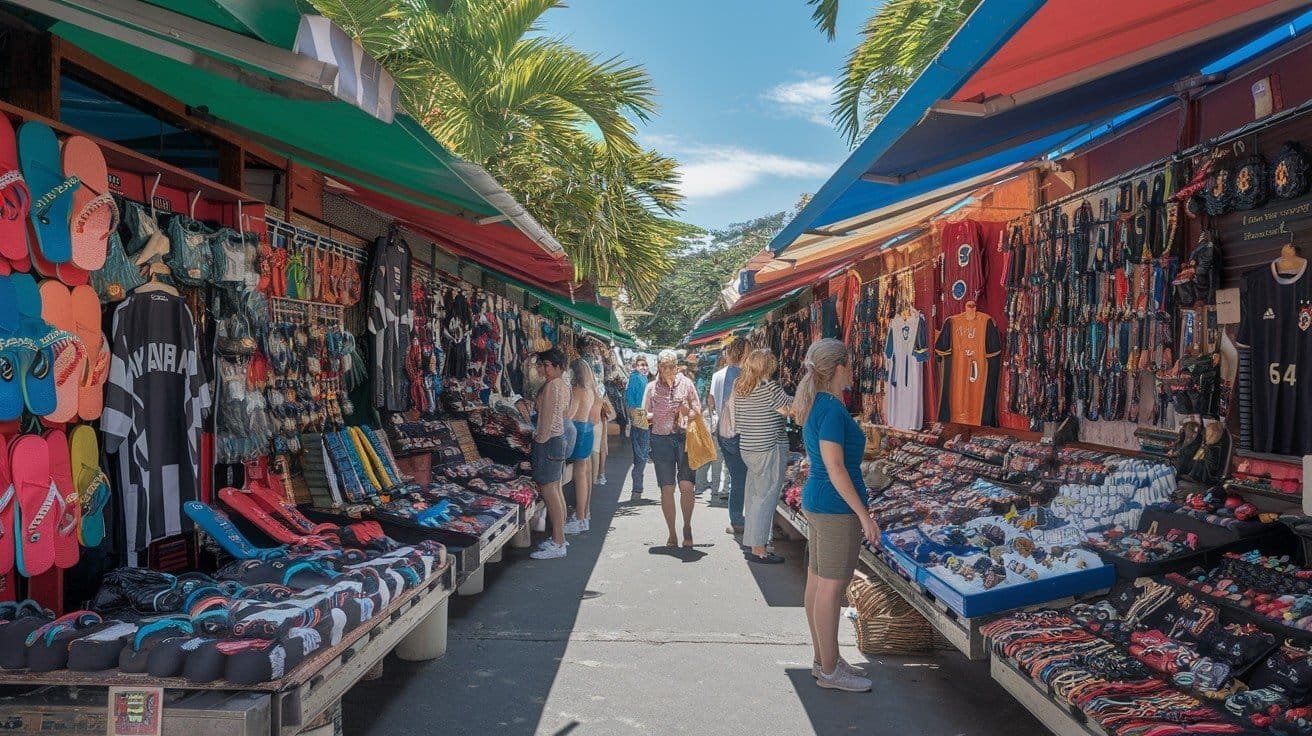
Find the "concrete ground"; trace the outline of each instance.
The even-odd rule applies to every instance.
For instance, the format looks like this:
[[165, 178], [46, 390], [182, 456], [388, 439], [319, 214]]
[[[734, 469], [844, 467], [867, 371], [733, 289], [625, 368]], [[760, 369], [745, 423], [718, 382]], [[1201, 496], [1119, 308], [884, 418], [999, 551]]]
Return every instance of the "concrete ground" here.
[[[878, 657], [871, 662], [855, 648], [852, 626], [841, 624], [844, 657], [866, 670], [875, 681], [874, 693], [850, 694], [818, 689], [810, 676], [811, 649], [802, 603], [805, 552], [799, 543], [780, 543], [777, 548], [788, 563], [772, 566], [749, 565], [726, 530], [728, 513], [699, 499], [693, 522], [697, 546], [689, 551], [663, 548], [666, 532], [656, 501], [630, 502], [628, 440], [613, 437], [607, 471], [611, 483], [596, 489], [591, 532], [572, 538], [567, 559], [544, 561], [530, 560], [527, 550], [508, 550], [504, 562], [490, 566], [483, 595], [452, 598], [448, 653], [441, 660], [412, 664], [388, 657], [383, 678], [356, 686], [342, 702], [345, 736], [412, 736], [510, 734], [704, 734], [840, 734], [981, 736], [1043, 733], [1043, 728], [989, 677], [984, 663], [972, 663], [953, 650], [922, 657]], [[652, 467], [647, 466], [647, 497], [657, 495]]]

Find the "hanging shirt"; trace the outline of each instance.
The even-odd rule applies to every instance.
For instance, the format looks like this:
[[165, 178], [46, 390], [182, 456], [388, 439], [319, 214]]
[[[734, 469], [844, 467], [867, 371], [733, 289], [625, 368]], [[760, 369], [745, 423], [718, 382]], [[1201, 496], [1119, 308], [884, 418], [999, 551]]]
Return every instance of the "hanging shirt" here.
[[196, 328], [191, 314], [183, 298], [156, 291], [132, 294], [115, 310], [112, 332], [112, 356], [101, 425], [107, 453], [119, 452], [120, 492], [117, 496], [125, 526], [125, 558], [128, 566], [137, 566], [141, 555], [156, 540], [190, 531], [193, 525], [182, 509], [185, 502], [198, 499], [200, 485], [198, 444], [203, 412], [210, 406], [210, 394], [198, 362]]
[[373, 367], [371, 372], [373, 405], [391, 411], [404, 411], [409, 408], [409, 380], [405, 371], [404, 358], [410, 342], [410, 332], [413, 322], [410, 251], [404, 240], [398, 237], [383, 236], [376, 239], [373, 253], [368, 322], [368, 328], [373, 337], [371, 356]]
[[923, 387], [924, 363], [928, 357], [928, 343], [926, 319], [919, 312], [909, 311], [906, 317], [900, 314], [891, 321], [885, 344], [884, 354], [888, 362], [888, 385], [885, 397], [885, 419], [890, 426], [901, 429], [917, 431], [923, 427]]
[[944, 225], [941, 235], [944, 259], [943, 269], [942, 318], [946, 319], [964, 311], [966, 302], [979, 299], [984, 285], [983, 258], [980, 225], [971, 219]]
[[1000, 336], [991, 318], [982, 312], [976, 311], [973, 315], [968, 312], [949, 318], [939, 336], [936, 351], [941, 363], [940, 371], [942, 391], [940, 402], [939, 419], [943, 421], [980, 426], [995, 426], [998, 367], [1001, 345]]
[[1308, 276], [1306, 263], [1298, 274], [1279, 275], [1273, 262], [1270, 266], [1245, 273], [1241, 295], [1241, 322], [1235, 345], [1246, 350], [1249, 359], [1241, 362], [1240, 380], [1241, 396], [1247, 393], [1250, 403], [1241, 419], [1247, 419], [1248, 431], [1241, 433], [1241, 444], [1246, 440], [1253, 451], [1286, 455], [1302, 455], [1312, 453], [1312, 377], [1312, 276]]

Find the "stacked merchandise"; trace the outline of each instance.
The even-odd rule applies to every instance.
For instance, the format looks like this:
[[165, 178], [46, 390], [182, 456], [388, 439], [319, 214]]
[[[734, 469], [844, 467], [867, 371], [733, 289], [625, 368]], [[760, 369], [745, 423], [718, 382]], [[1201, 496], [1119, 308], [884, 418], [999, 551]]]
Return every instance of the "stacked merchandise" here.
[[43, 673], [66, 668], [84, 673], [116, 670], [120, 673], [182, 678], [195, 684], [223, 680], [236, 687], [280, 679], [318, 652], [338, 645], [349, 632], [368, 623], [406, 592], [418, 588], [447, 566], [444, 547], [434, 542], [405, 547], [384, 536], [377, 524], [315, 525], [266, 487], [251, 491], [224, 490], [219, 496], [252, 524], [290, 542], [278, 547], [259, 548], [221, 511], [194, 500], [183, 505], [187, 516], [219, 543], [231, 560], [212, 575], [196, 572], [177, 576], [142, 568], [118, 568], [105, 576], [88, 609], [58, 616], [31, 600], [1, 605], [0, 668]]
[[[1051, 446], [1002, 436], [980, 435], [950, 438], [942, 448], [904, 440], [873, 465], [892, 481], [883, 489], [873, 488], [869, 511], [885, 532], [881, 546], [887, 560], [963, 615], [976, 616], [1110, 586], [1116, 570], [1080, 547], [1091, 537], [1100, 540], [1125, 538], [1126, 530], [1137, 530], [1145, 509], [1170, 499], [1175, 490], [1175, 473], [1170, 466], [1080, 449], [1054, 450]], [[1046, 585], [1026, 590], [1025, 584], [1042, 580]], [[1025, 485], [1010, 484], [1023, 478]]]
[[440, 530], [476, 538], [508, 517], [516, 514], [515, 508], [492, 496], [473, 491], [461, 485], [441, 481], [422, 486], [401, 474], [384, 436], [370, 427], [349, 427], [340, 432], [324, 434], [324, 445], [333, 471], [329, 474], [330, 485], [341, 492], [348, 515], [360, 518], [369, 517], [402, 523], [409, 526]]
[[[492, 408], [470, 413], [468, 419], [469, 426], [481, 454], [501, 462], [514, 463], [527, 461], [532, 447], [533, 426], [515, 406], [499, 402]], [[528, 406], [521, 404], [526, 411]]]
[[1234, 612], [1201, 600], [1194, 594], [1146, 578], [1124, 586], [1098, 604], [1080, 604], [1063, 611], [1048, 610], [1013, 614], [981, 627], [996, 656], [1034, 681], [1051, 698], [1109, 734], [1160, 733], [1164, 734], [1243, 733], [1312, 734], [1312, 652], [1301, 639], [1279, 637]]
[[474, 462], [449, 465], [441, 468], [440, 473], [450, 481], [482, 494], [494, 496], [510, 501], [525, 509], [532, 507], [539, 498], [537, 487], [530, 477], [524, 474], [531, 472], [531, 468], [527, 462], [515, 467], [498, 464], [489, 459], [485, 458]]

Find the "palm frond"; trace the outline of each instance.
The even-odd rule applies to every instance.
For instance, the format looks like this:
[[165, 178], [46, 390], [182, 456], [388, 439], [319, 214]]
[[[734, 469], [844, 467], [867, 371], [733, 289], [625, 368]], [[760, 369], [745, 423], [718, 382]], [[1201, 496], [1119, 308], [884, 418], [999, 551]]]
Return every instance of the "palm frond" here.
[[826, 34], [829, 40], [835, 40], [838, 20], [839, 0], [807, 0], [808, 5], [814, 6], [812, 18], [819, 30]]

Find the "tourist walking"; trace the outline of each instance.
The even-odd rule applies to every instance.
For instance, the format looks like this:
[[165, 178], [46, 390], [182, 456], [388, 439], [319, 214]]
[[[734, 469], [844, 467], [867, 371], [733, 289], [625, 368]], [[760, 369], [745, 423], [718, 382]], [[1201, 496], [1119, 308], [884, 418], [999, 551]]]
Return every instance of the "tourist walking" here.
[[747, 470], [739, 450], [739, 438], [734, 421], [732, 401], [732, 390], [739, 375], [741, 363], [747, 352], [749, 344], [743, 337], [736, 337], [725, 350], [726, 364], [713, 375], [708, 399], [718, 415], [715, 435], [728, 477], [727, 501], [730, 524], [727, 533], [740, 536], [744, 530], [744, 492]]
[[633, 360], [632, 370], [625, 391], [625, 402], [629, 418], [630, 438], [633, 457], [631, 475], [631, 500], [637, 501], [642, 498], [645, 471], [650, 451], [650, 425], [644, 405], [644, 400], [649, 381], [648, 374], [648, 363], [645, 357], [639, 356]]
[[686, 429], [689, 418], [700, 416], [702, 410], [693, 382], [679, 371], [677, 355], [671, 350], [664, 350], [657, 357], [657, 379], [648, 384], [644, 401], [651, 432], [651, 459], [654, 464], [658, 483], [661, 489], [661, 503], [669, 534], [667, 541], [668, 546], [679, 544], [675, 523], [676, 517], [674, 490], [677, 482], [680, 493], [679, 500], [684, 522], [682, 547], [692, 547], [694, 543], [691, 520], [695, 503], [694, 484], [695, 474], [689, 463], [686, 448]]

